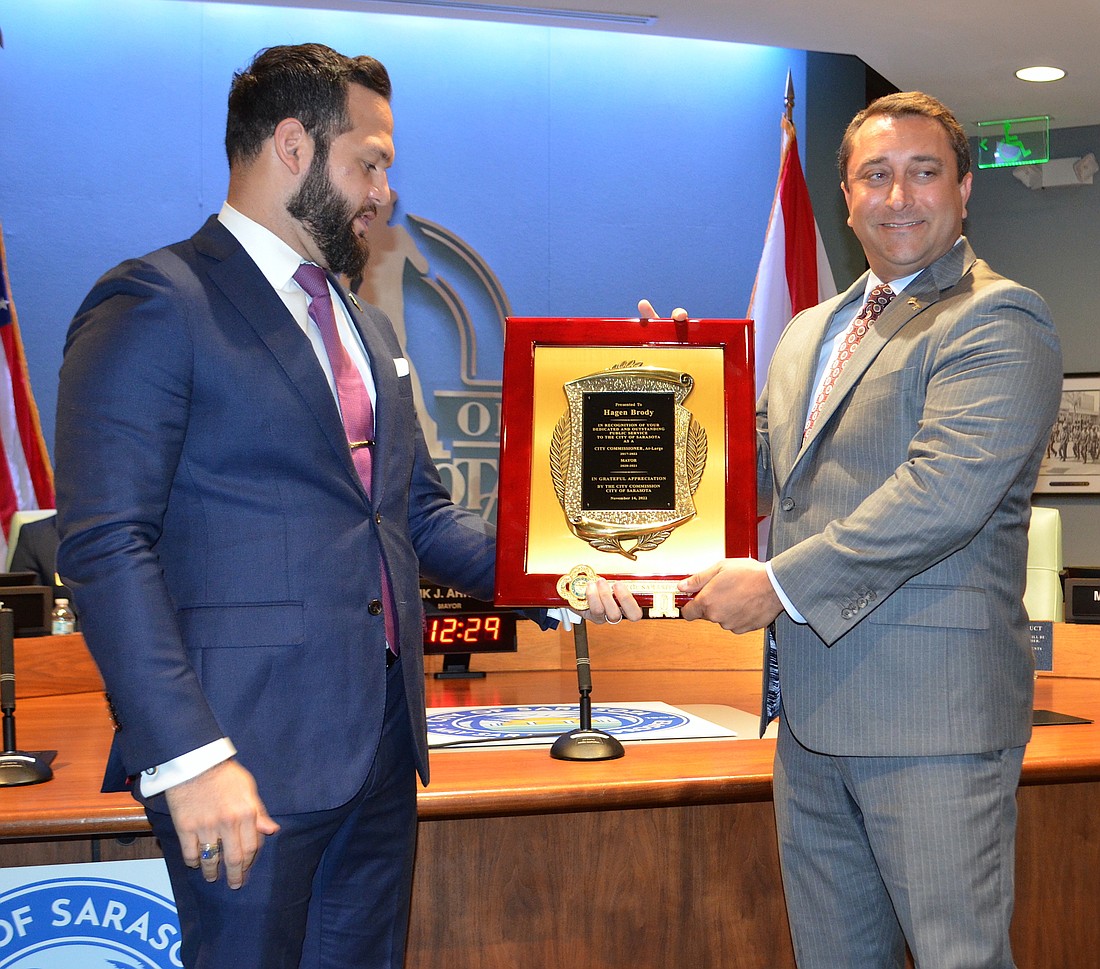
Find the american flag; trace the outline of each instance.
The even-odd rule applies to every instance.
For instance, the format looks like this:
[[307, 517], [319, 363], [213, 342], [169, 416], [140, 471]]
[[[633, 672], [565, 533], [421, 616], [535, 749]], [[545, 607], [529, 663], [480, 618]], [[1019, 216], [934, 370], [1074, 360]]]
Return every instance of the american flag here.
[[[796, 131], [789, 115], [781, 118], [782, 140], [778, 178], [763, 249], [747, 315], [754, 320], [756, 391], [762, 391], [771, 359], [781, 334], [795, 314], [836, 294], [837, 290], [815, 217], [798, 153]], [[762, 518], [758, 527], [758, 548], [768, 549], [769, 518]], [[789, 112], [794, 103], [793, 83], [787, 74], [787, 103]]]
[[836, 294], [835, 284], [813, 212], [798, 153], [795, 128], [787, 118], [783, 118], [780, 167], [776, 190], [762, 254], [748, 312], [755, 323], [757, 392], [761, 390], [770, 360], [780, 335], [792, 317], [802, 310]]
[[5, 554], [12, 515], [18, 510], [55, 507], [53, 472], [41, 429], [38, 412], [31, 389], [14, 305], [12, 301], [2, 227], [0, 227], [0, 332], [4, 351], [0, 358], [0, 450], [3, 460], [0, 464], [0, 522], [2, 529], [0, 540], [0, 555]]

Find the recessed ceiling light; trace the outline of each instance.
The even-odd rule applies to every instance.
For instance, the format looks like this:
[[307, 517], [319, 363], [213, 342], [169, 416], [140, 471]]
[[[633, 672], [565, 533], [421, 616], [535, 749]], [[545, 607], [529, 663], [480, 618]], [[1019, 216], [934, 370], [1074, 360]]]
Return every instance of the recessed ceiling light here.
[[1066, 72], [1059, 68], [1044, 66], [1035, 66], [1016, 70], [1016, 76], [1021, 80], [1033, 82], [1046, 82], [1058, 80], [1064, 77]]

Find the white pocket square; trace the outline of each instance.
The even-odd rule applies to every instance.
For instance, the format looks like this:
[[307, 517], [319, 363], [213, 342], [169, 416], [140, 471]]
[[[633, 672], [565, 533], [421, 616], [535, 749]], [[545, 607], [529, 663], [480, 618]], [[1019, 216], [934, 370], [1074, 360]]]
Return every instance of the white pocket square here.
[[400, 377], [404, 377], [409, 375], [410, 371], [408, 360], [402, 357], [400, 358], [395, 358], [394, 362], [397, 374]]

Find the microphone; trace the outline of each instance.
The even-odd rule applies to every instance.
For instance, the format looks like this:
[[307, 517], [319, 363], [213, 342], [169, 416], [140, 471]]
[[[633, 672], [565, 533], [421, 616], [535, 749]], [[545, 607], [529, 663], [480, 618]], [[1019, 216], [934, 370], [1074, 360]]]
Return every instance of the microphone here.
[[50, 780], [54, 776], [49, 763], [55, 752], [47, 752], [39, 754], [17, 751], [16, 746], [15, 717], [14, 613], [0, 602], [0, 709], [2, 716], [3, 751], [0, 755], [0, 787], [35, 784]]
[[591, 761], [621, 758], [625, 751], [620, 741], [606, 732], [591, 727], [591, 699], [592, 683], [586, 624], [583, 618], [573, 628], [580, 699], [579, 728], [558, 737], [550, 749], [551, 756], [557, 759]]

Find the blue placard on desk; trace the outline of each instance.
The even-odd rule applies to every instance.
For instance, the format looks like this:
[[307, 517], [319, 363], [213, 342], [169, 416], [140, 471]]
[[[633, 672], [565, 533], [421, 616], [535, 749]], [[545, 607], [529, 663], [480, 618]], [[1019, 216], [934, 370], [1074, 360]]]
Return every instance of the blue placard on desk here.
[[140, 966], [149, 969], [175, 969], [182, 966], [179, 921], [163, 858], [67, 865], [0, 868], [0, 966], [32, 966], [50, 969], [57, 967]]
[[1049, 621], [1029, 622], [1030, 640], [1035, 659], [1036, 671], [1053, 671], [1053, 623]]

